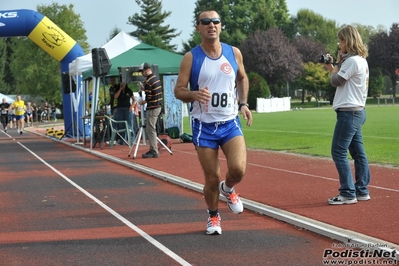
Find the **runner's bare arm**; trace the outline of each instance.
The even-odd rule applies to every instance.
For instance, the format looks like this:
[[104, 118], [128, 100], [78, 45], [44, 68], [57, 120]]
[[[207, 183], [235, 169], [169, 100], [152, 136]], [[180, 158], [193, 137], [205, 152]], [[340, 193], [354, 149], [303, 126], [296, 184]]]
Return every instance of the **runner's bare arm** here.
[[[239, 49], [235, 47], [233, 47], [236, 60], [238, 64], [238, 69], [236, 81], [237, 82], [237, 86], [239, 101], [241, 103], [248, 103], [248, 99], [249, 83], [248, 79], [243, 62], [243, 58], [241, 53]], [[244, 119], [247, 120], [246, 126], [251, 126], [252, 122], [252, 114], [250, 110], [246, 105], [242, 105], [240, 109]]]
[[192, 53], [188, 51], [184, 56], [180, 65], [180, 68], [176, 85], [174, 92], [176, 98], [184, 102], [189, 102], [198, 101], [202, 103], [206, 103], [210, 99], [210, 95], [207, 87], [205, 88], [201, 88], [197, 91], [192, 91], [188, 89], [188, 86], [191, 72], [192, 58]]

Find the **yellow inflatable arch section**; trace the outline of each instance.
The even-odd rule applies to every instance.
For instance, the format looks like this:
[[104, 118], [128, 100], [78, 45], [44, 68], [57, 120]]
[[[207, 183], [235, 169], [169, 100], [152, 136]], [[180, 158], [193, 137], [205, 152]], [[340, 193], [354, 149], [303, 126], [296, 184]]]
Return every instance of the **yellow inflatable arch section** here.
[[[9, 37], [26, 36], [44, 50], [61, 64], [61, 69], [60, 76], [64, 72], [69, 72], [69, 63], [76, 59], [78, 57], [84, 55], [84, 52], [80, 45], [61, 29], [45, 16], [33, 10], [19, 9], [21, 10], [0, 10], [0, 37]], [[75, 119], [78, 121], [73, 121], [73, 113], [77, 112], [76, 117], [81, 117], [82, 115], [78, 113], [82, 108], [77, 108], [78, 110], [74, 111], [70, 108], [72, 107], [70, 94], [63, 93], [63, 111], [65, 127], [72, 131], [73, 127], [69, 127], [73, 122], [82, 123], [81, 119]], [[63, 84], [60, 85], [63, 92], [64, 92]], [[82, 128], [81, 124], [78, 128]]]

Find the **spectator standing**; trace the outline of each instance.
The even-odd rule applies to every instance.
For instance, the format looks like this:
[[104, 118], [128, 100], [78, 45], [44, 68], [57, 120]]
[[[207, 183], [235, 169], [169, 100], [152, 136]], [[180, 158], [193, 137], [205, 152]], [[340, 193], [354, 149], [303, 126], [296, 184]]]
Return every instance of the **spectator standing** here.
[[161, 83], [159, 79], [152, 71], [151, 67], [148, 63], [144, 63], [139, 67], [139, 71], [141, 71], [143, 76], [147, 78], [144, 86], [145, 94], [145, 100], [141, 100], [140, 105], [146, 104], [146, 132], [149, 140], [150, 150], [146, 153], [141, 155], [144, 158], [159, 158], [157, 140], [157, 134], [156, 127], [158, 118], [161, 112], [163, 96], [163, 93]]
[[42, 107], [41, 120], [43, 122], [48, 122], [49, 120], [49, 116], [50, 108], [47, 102], [45, 102], [43, 108]]
[[[126, 83], [121, 83], [118, 90], [115, 92], [114, 96], [117, 101], [117, 104], [114, 113], [114, 119], [117, 121], [127, 121], [128, 127], [126, 134], [130, 131], [131, 137], [134, 141], [135, 135], [132, 124], [133, 122], [132, 113], [133, 105], [135, 104], [135, 100], [133, 92]], [[122, 140], [118, 140], [118, 144], [124, 144]], [[127, 139], [127, 137], [125, 134], [124, 138]]]
[[38, 116], [37, 118], [38, 112], [37, 104], [36, 103], [32, 103], [33, 112], [32, 110], [32, 112], [33, 122], [37, 122], [38, 120]]
[[[366, 120], [366, 112], [365, 107], [367, 98], [369, 81], [369, 67], [366, 59], [368, 56], [368, 49], [363, 43], [361, 36], [355, 27], [348, 25], [341, 28], [337, 35], [339, 43], [339, 49], [336, 62], [337, 63], [333, 64], [333, 57], [329, 54], [330, 62], [326, 66], [330, 73], [331, 86], [336, 87], [336, 91], [333, 102], [333, 108], [336, 113], [337, 118], [334, 131], [331, 148], [332, 157], [337, 169], [339, 176], [340, 186], [338, 195], [328, 199], [328, 203], [332, 205], [353, 204], [360, 200], [365, 201], [370, 200], [368, 185], [370, 181], [370, 172], [368, 160], [363, 144], [362, 127]], [[351, 167], [348, 158], [348, 151], [354, 160], [355, 176], [355, 183], [352, 173]]]
[[56, 111], [56, 107], [55, 103], [52, 103], [51, 110], [51, 114], [54, 122], [55, 122], [57, 121], [56, 114], [57, 116]]
[[109, 87], [110, 103], [109, 101], [110, 109], [111, 109], [110, 112], [111, 115], [114, 116], [114, 112], [117, 105], [117, 99], [115, 99], [115, 93], [119, 90], [120, 86], [120, 84], [116, 82], [116, 77], [112, 76], [111, 78], [110, 76], [110, 89]]

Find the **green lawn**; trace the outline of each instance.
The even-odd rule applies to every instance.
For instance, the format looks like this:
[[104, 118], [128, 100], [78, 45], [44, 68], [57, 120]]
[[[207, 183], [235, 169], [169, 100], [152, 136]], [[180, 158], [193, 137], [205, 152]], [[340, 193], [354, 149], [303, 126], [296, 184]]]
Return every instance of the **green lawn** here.
[[[253, 125], [250, 127], [243, 126], [244, 133], [248, 147], [254, 149], [285, 151], [295, 153], [326, 157], [331, 157], [330, 151], [332, 136], [336, 118], [335, 113], [331, 107], [302, 108], [302, 110], [296, 110], [284, 112], [266, 113], [253, 113]], [[370, 105], [366, 106], [367, 114], [367, 120], [363, 128], [363, 139], [365, 147], [370, 163], [378, 163], [399, 166], [399, 106], [386, 105]], [[188, 118], [184, 118], [184, 132], [190, 133]], [[245, 120], [241, 123], [245, 126]]]

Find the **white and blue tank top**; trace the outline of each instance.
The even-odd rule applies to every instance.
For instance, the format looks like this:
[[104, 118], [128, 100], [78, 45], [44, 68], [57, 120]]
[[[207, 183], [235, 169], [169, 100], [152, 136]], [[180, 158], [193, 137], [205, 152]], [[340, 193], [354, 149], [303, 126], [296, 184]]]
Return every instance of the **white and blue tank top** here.
[[214, 58], [208, 57], [199, 45], [192, 49], [191, 52], [193, 57], [190, 81], [190, 87], [192, 91], [195, 91], [208, 86], [211, 97], [208, 103], [204, 104], [199, 103], [198, 101], [192, 102], [190, 112], [192, 117], [206, 123], [210, 123], [230, 120], [235, 118], [238, 113], [237, 95], [236, 86], [236, 78], [238, 69], [238, 65], [235, 58], [233, 47], [224, 43], [221, 43], [222, 52], [219, 58]]

